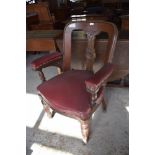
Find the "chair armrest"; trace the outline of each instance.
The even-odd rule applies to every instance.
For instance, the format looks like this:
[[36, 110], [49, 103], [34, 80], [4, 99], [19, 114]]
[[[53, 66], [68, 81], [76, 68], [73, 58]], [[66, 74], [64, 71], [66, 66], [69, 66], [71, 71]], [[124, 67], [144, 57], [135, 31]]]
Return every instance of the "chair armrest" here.
[[35, 60], [31, 63], [31, 65], [32, 69], [37, 70], [39, 70], [45, 67], [48, 67], [49, 65], [53, 65], [51, 64], [61, 60], [63, 55], [63, 54], [59, 52], [55, 52], [48, 55], [44, 56], [42, 56], [42, 57]]
[[98, 92], [99, 88], [105, 84], [106, 84], [108, 77], [112, 74], [114, 67], [114, 65], [109, 63], [105, 65], [97, 72], [89, 79], [85, 81], [86, 86], [87, 90], [91, 93], [95, 93]]

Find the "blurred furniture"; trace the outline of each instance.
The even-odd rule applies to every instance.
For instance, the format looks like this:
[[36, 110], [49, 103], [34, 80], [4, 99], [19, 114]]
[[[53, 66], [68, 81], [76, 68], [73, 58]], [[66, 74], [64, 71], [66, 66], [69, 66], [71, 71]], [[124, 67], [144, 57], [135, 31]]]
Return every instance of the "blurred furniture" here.
[[26, 21], [30, 24], [38, 24], [39, 22], [38, 14], [35, 12], [29, 12], [31, 13], [26, 13]]
[[105, 20], [105, 22], [108, 18], [105, 16], [101, 14], [102, 15], [96, 14], [83, 14], [81, 15], [72, 15], [71, 18], [72, 21], [85, 21], [90, 20], [88, 21], [94, 20], [98, 20], [102, 21]]
[[121, 19], [122, 23], [121, 26], [121, 30], [124, 30], [129, 31], [129, 15], [123, 15], [122, 17], [121, 15]]
[[54, 20], [54, 27], [55, 29], [59, 29], [63, 30], [66, 24], [65, 20], [66, 22], [69, 18], [69, 8], [64, 6], [62, 7], [60, 7], [56, 9], [55, 8], [53, 12]]
[[26, 51], [47, 51], [58, 50], [59, 52], [58, 44], [57, 46], [56, 39], [61, 37], [63, 33], [63, 31], [61, 30], [34, 30], [32, 31], [27, 31], [26, 34]]
[[[34, 13], [36, 13], [38, 16], [38, 21], [40, 22], [36, 23], [30, 23], [32, 24], [27, 23], [29, 24], [29, 30], [48, 30], [53, 29], [53, 20], [48, 7], [48, 4], [44, 2], [45, 3], [41, 2], [43, 3], [38, 3], [30, 4], [26, 5], [26, 10], [27, 14]], [[28, 22], [30, 21], [26, 21]]]
[[[117, 36], [118, 32], [116, 27], [114, 24], [107, 22], [72, 22], [68, 24], [65, 28], [63, 44], [63, 52], [55, 52], [51, 54], [42, 57], [32, 62], [32, 68], [39, 73], [42, 83], [37, 87], [38, 93], [40, 97], [45, 111], [47, 112], [48, 116], [53, 117], [56, 112], [69, 117], [76, 119], [80, 121], [82, 134], [84, 143], [87, 143], [90, 133], [90, 122], [92, 115], [96, 110], [98, 106], [102, 104], [104, 111], [106, 108], [106, 103], [104, 99], [104, 88], [106, 85], [108, 79], [112, 73], [114, 69], [114, 64], [113, 66], [112, 61], [114, 54], [115, 48], [117, 40]], [[86, 48], [84, 52], [85, 56], [84, 60], [81, 65], [81, 70], [71, 67], [71, 57], [72, 59], [71, 44], [72, 32], [79, 29], [84, 31], [87, 35], [88, 43]], [[102, 31], [108, 33], [109, 38], [108, 39], [105, 57], [103, 59], [104, 63], [97, 72], [94, 72], [93, 67], [95, 60], [96, 56], [95, 47], [95, 40], [96, 36]], [[46, 81], [45, 77], [42, 71], [42, 69], [51, 65], [59, 67], [61, 69], [61, 73], [53, 78]]]

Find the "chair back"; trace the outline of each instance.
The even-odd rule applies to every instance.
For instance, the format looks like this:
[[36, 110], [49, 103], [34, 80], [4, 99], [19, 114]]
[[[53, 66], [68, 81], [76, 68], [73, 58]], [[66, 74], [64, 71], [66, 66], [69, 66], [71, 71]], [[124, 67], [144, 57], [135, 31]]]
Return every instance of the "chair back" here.
[[108, 35], [108, 40], [105, 57], [104, 58], [104, 63], [111, 63], [113, 58], [114, 53], [117, 40], [118, 32], [117, 27], [112, 23], [104, 21], [82, 21], [78, 22], [71, 22], [67, 24], [64, 30], [63, 48], [64, 52], [63, 61], [63, 67], [64, 71], [72, 69], [71, 68], [71, 48], [72, 36], [72, 32], [75, 30], [82, 30], [85, 32], [87, 40], [87, 46], [85, 56], [85, 60], [83, 65], [83, 69], [93, 71], [93, 65], [96, 57], [95, 48], [95, 40], [97, 35], [101, 32], [106, 32]]

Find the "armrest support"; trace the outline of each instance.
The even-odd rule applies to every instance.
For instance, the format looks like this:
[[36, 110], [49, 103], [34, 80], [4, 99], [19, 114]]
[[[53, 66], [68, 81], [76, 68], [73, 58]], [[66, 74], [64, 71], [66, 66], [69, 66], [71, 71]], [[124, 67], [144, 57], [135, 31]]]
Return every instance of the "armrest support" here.
[[109, 63], [105, 65], [97, 72], [89, 79], [85, 81], [86, 87], [88, 91], [89, 92], [93, 94], [96, 94], [100, 88], [101, 86], [105, 85], [108, 78], [111, 74], [113, 72], [114, 66], [114, 65]]
[[35, 60], [31, 63], [31, 65], [32, 69], [37, 70], [39, 70], [45, 67], [47, 67], [51, 65], [53, 64], [51, 63], [55, 63], [62, 60], [62, 58], [63, 54], [59, 52], [55, 52], [53, 53], [52, 53], [48, 55], [42, 56], [42, 57]]

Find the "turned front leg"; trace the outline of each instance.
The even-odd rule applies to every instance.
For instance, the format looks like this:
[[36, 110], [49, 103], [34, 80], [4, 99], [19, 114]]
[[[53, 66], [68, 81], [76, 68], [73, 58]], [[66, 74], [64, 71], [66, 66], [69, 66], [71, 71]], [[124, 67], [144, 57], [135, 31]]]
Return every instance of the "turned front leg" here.
[[46, 115], [50, 118], [53, 118], [55, 114], [55, 112], [56, 111], [52, 110], [51, 109], [47, 104], [43, 104], [44, 111], [48, 114]]
[[83, 142], [86, 144], [88, 142], [90, 131], [89, 120], [83, 121], [82, 120], [80, 121], [81, 125], [81, 130], [83, 138]]
[[55, 113], [55, 111], [50, 108], [48, 104], [44, 101], [42, 97], [39, 95], [39, 96], [41, 100], [41, 102], [43, 106], [44, 111], [46, 112], [48, 117], [50, 118], [54, 117]]

